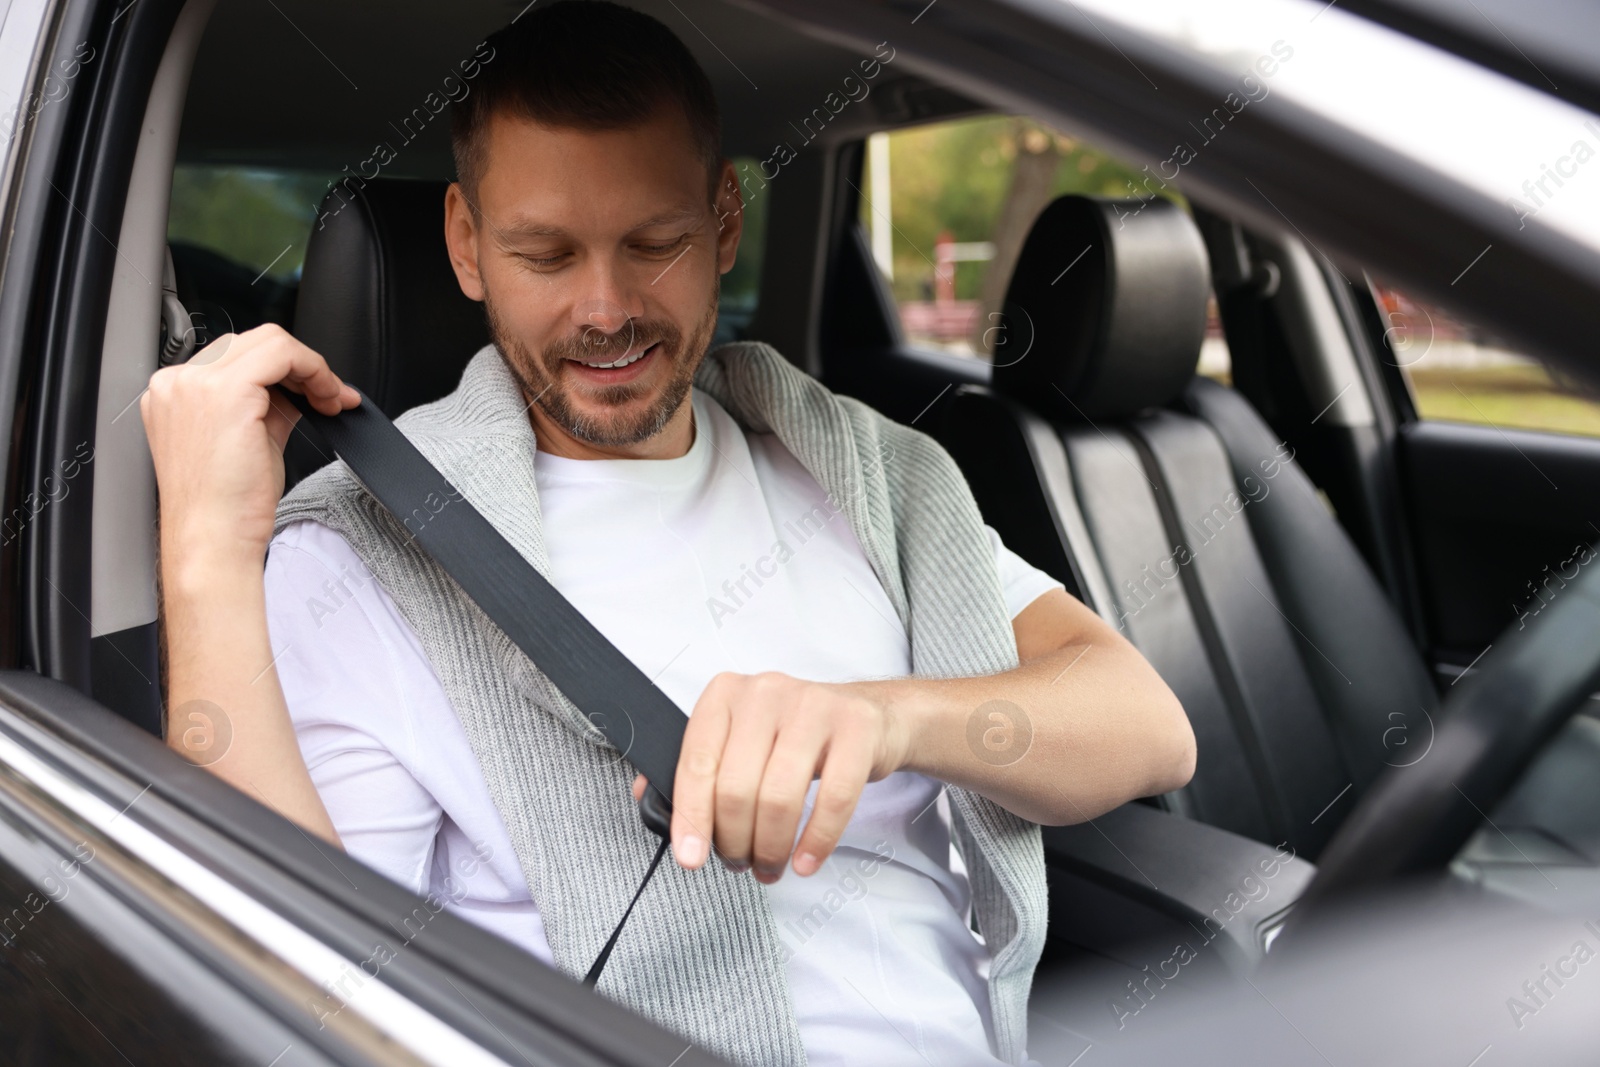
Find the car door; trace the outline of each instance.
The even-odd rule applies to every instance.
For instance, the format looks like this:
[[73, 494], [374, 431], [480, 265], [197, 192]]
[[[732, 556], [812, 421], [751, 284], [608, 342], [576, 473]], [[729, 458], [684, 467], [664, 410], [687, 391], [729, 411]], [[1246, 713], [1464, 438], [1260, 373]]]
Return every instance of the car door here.
[[[1400, 499], [1410, 533], [1430, 652], [1446, 687], [1478, 660], [1506, 628], [1522, 629], [1560, 596], [1596, 558], [1593, 546], [1600, 538], [1600, 396], [1591, 384], [1534, 359], [1521, 348], [1399, 288], [1370, 281], [1375, 316], [1369, 317], [1387, 388], [1399, 422], [1396, 450], [1402, 480]], [[1600, 195], [1600, 175], [1595, 175], [1593, 195]]]

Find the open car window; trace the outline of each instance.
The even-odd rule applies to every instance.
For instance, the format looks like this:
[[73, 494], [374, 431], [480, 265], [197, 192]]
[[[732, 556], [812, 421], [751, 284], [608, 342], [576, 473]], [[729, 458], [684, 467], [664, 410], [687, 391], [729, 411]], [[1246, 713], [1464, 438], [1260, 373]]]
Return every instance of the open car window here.
[[[1055, 198], [1073, 193], [1109, 197], [1159, 196], [1185, 203], [1177, 185], [1120, 160], [1092, 145], [1028, 117], [984, 114], [874, 134], [867, 141], [859, 190], [859, 218], [875, 263], [893, 299], [904, 337], [910, 345], [988, 361], [992, 356], [1008, 282], [1021, 247], [1037, 215]], [[1200, 372], [1225, 383], [1230, 377], [1230, 359], [1214, 299], [1210, 302]]]
[[1388, 359], [1401, 370], [1420, 418], [1510, 428], [1600, 437], [1600, 392], [1577, 377], [1530, 356], [1514, 344], [1485, 331], [1442, 308], [1415, 297], [1402, 289], [1374, 280], [1370, 286], [1382, 316]]

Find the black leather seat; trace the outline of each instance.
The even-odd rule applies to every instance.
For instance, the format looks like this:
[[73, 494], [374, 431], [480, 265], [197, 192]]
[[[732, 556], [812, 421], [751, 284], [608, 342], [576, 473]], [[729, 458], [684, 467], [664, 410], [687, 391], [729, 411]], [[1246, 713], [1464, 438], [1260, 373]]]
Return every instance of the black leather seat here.
[[992, 388], [967, 387], [951, 402], [942, 436], [971, 481], [987, 519], [1016, 551], [1055, 575], [1128, 636], [1164, 677], [1187, 709], [1197, 737], [1198, 765], [1192, 783], [1161, 801], [1171, 810], [1314, 858], [1363, 789], [1386, 767], [1416, 758], [1430, 741], [1437, 698], [1425, 666], [1388, 598], [1289, 452], [1242, 396], [1195, 373], [1204, 332], [1209, 273], [1204, 245], [1190, 217], [1169, 201], [1123, 202], [1063, 196], [1040, 215], [1022, 251], [1008, 294]]
[[469, 358], [489, 340], [482, 305], [462, 294], [449, 261], [444, 236], [444, 202], [448, 182], [377, 178], [355, 191], [340, 185], [325, 198], [320, 214], [323, 225], [313, 232], [307, 251], [294, 323], [295, 336], [327, 358], [335, 372], [367, 392], [391, 418], [409, 408], [439, 398], [454, 389]]
[[[444, 237], [444, 201], [448, 182], [398, 179], [377, 179], [338, 186], [325, 197], [307, 249], [292, 331], [301, 341], [324, 356], [337, 375], [361, 388], [390, 417], [445, 395], [455, 388], [468, 361], [489, 339], [482, 305], [464, 296], [450, 265]], [[328, 461], [303, 434], [294, 434], [286, 451], [289, 485]]]

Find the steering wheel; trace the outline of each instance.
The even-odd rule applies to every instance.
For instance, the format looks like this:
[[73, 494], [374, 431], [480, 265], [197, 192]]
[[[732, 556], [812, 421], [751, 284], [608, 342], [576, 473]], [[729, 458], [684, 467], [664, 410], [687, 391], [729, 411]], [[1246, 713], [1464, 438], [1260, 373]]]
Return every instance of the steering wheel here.
[[1525, 629], [1507, 630], [1484, 657], [1479, 672], [1461, 682], [1442, 707], [1432, 749], [1426, 758], [1410, 766], [1390, 768], [1373, 783], [1323, 852], [1316, 875], [1298, 902], [1288, 928], [1304, 925], [1303, 913], [1316, 913], [1330, 901], [1397, 879], [1446, 867], [1545, 746], [1583, 706], [1600, 683], [1600, 567], [1593, 567], [1565, 586]]

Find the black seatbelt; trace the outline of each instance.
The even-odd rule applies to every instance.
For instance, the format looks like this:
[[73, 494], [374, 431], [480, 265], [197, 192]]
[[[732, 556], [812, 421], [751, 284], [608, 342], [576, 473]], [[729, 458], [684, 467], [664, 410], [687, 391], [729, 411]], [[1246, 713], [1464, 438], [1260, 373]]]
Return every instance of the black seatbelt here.
[[671, 792], [688, 717], [499, 533], [364, 393], [360, 405], [337, 416], [322, 415], [300, 394], [277, 388], [304, 416], [297, 428], [317, 431], [373, 497], [392, 514], [471, 599], [650, 782], [639, 805], [643, 823], [662, 840], [639, 888], [584, 981], [591, 986], [596, 983], [637, 901], [660, 864], [669, 843]]

